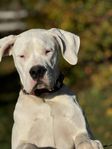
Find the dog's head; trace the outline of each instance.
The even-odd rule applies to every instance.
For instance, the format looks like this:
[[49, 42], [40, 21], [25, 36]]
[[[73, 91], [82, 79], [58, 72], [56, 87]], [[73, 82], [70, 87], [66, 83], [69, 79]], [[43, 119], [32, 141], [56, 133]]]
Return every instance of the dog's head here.
[[8, 36], [4, 38], [0, 39], [0, 61], [4, 55], [11, 55], [13, 56], [15, 65], [20, 76], [21, 82], [25, 91], [30, 94], [36, 89], [41, 89], [45, 88], [49, 90], [52, 90], [54, 86], [59, 75], [58, 64], [58, 59], [60, 51], [61, 51], [62, 55], [66, 61], [70, 63], [71, 65], [75, 65], [77, 62], [77, 56], [79, 49], [80, 41], [79, 37], [74, 34], [58, 29], [53, 28], [53, 29], [48, 30], [38, 29], [33, 29], [22, 33], [16, 36], [12, 35]]

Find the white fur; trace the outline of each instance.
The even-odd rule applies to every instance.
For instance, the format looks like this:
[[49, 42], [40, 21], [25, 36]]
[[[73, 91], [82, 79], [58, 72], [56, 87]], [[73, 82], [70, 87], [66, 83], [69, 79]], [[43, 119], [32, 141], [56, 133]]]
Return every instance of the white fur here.
[[77, 56], [79, 49], [80, 44], [80, 40], [78, 36], [74, 34], [58, 29], [43, 30], [41, 29], [34, 29], [25, 32], [17, 36], [9, 36], [4, 38], [0, 40], [0, 61], [4, 55], [12, 55], [14, 59], [14, 62], [20, 77], [23, 87], [29, 95], [25, 94], [21, 90], [14, 112], [14, 124], [12, 132], [12, 149], [38, 149], [37, 146], [42, 147], [48, 147], [46, 146], [54, 147], [58, 149], [74, 149], [74, 147], [77, 149], [103, 149], [101, 143], [95, 140], [91, 140], [91, 135], [88, 129], [87, 123], [84, 116], [82, 111], [77, 101], [75, 96], [68, 88], [64, 86], [58, 91], [45, 96], [46, 97], [37, 97], [31, 94], [33, 88], [38, 82], [32, 79], [29, 72], [32, 67], [36, 65], [41, 65], [45, 67], [47, 71], [43, 78], [43, 85], [47, 85], [47, 89], [51, 90], [53, 87], [58, 77], [59, 73], [58, 62], [58, 58], [61, 50], [62, 55], [66, 61], [73, 65], [77, 64]]

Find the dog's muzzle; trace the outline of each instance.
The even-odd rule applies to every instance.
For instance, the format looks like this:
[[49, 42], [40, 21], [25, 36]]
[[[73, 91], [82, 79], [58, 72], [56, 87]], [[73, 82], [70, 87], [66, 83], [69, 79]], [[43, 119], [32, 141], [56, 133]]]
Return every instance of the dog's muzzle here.
[[[49, 90], [46, 88], [39, 89], [35, 88], [34, 87], [33, 92], [30, 93], [31, 95], [40, 96], [47, 94], [50, 94], [56, 92], [60, 89], [61, 89], [63, 85], [64, 76], [61, 72], [57, 80], [56, 81], [56, 82], [52, 90]], [[23, 88], [23, 92], [26, 94], [30, 94], [28, 93], [27, 93]]]

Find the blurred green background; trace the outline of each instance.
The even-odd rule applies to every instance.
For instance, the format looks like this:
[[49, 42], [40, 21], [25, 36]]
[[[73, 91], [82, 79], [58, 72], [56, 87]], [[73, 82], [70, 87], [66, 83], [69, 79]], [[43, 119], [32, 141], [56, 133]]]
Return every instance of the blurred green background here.
[[[77, 66], [70, 66], [67, 62], [63, 61], [60, 64], [60, 66], [63, 71], [65, 75], [65, 81], [77, 95], [79, 101], [86, 114], [92, 130], [96, 138], [101, 140], [105, 144], [112, 143], [112, 0], [48, 0], [0, 0], [0, 37], [2, 37], [11, 34], [18, 34], [23, 31], [27, 29], [34, 28], [44, 28], [48, 29], [53, 27], [60, 28], [70, 31], [80, 36], [81, 40], [81, 45], [79, 55], [79, 60]], [[19, 78], [17, 73], [14, 67], [13, 61], [11, 57], [3, 58], [3, 60], [0, 64], [0, 149], [10, 149], [11, 131], [13, 121], [13, 112], [20, 88]]]

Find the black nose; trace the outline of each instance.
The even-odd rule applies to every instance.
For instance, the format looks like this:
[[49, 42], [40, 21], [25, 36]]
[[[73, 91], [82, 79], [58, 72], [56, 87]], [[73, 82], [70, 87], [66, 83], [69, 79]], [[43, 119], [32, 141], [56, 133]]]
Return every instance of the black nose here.
[[42, 78], [44, 75], [46, 71], [46, 68], [40, 65], [35, 65], [37, 66], [34, 66], [31, 68], [29, 74], [30, 72], [31, 77], [35, 80], [39, 79], [37, 78]]

